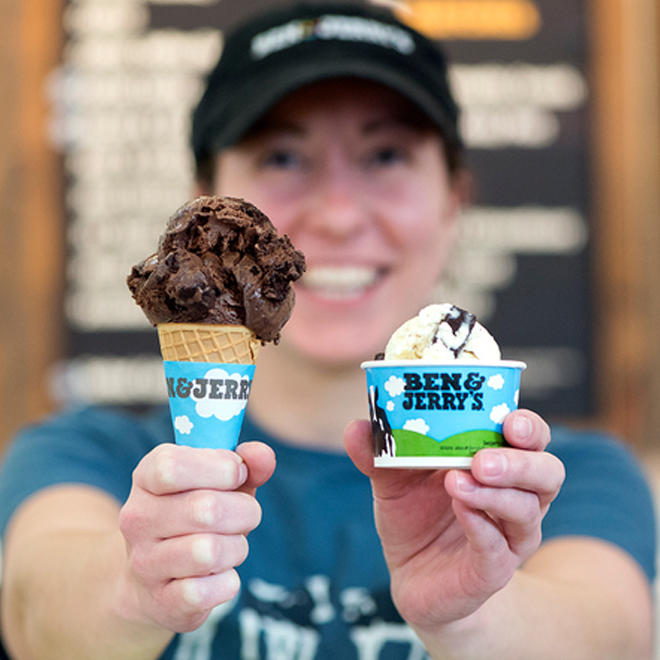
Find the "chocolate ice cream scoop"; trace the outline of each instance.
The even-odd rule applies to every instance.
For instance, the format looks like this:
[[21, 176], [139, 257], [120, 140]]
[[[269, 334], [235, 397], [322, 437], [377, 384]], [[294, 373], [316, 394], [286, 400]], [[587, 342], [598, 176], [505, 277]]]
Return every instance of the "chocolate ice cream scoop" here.
[[242, 325], [250, 328], [261, 341], [277, 341], [282, 327], [290, 317], [294, 303], [294, 293], [291, 283], [301, 276], [305, 268], [304, 256], [292, 244], [286, 235], [280, 236], [266, 215], [246, 200], [230, 197], [204, 196], [189, 202], [174, 213], [159, 241], [158, 251], [133, 267], [126, 281], [135, 300], [153, 325], [164, 323], [200, 323]]

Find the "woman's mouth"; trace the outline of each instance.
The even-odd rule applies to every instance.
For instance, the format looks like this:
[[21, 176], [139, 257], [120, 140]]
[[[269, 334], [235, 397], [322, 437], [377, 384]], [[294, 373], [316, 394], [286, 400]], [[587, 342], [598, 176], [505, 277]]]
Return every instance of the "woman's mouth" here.
[[309, 268], [304, 274], [300, 281], [300, 285], [312, 293], [325, 298], [335, 300], [348, 300], [358, 298], [380, 281], [386, 272], [384, 268], [361, 266], [318, 266]]

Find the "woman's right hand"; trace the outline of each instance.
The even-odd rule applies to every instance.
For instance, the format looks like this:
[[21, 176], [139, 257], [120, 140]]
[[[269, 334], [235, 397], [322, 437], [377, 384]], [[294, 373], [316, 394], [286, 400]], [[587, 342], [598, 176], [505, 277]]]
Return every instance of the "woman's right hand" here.
[[255, 497], [256, 488], [269, 480], [275, 467], [275, 455], [269, 447], [257, 441], [241, 444], [236, 451], [194, 448], [169, 444], [159, 445], [143, 458], [134, 471], [132, 490], [120, 512], [119, 525], [127, 545], [127, 569], [124, 584], [128, 598], [123, 600], [127, 607], [136, 608], [132, 615], [174, 632], [184, 632], [196, 629], [204, 622], [214, 607], [233, 598], [239, 591], [240, 581], [235, 569], [248, 555], [247, 534], [261, 522], [261, 509]]

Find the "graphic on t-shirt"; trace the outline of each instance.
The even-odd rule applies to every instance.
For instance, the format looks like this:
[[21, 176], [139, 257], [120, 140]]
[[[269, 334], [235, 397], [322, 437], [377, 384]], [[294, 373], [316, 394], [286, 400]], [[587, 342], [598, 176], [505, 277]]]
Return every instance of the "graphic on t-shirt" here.
[[[213, 644], [233, 630], [237, 636], [241, 660], [314, 660], [318, 657], [324, 635], [341, 635], [351, 648], [337, 660], [428, 660], [429, 656], [412, 630], [402, 619], [394, 607], [387, 586], [376, 592], [372, 592], [363, 587], [349, 587], [336, 592], [333, 588], [329, 577], [322, 575], [310, 575], [297, 588], [289, 588], [257, 578], [250, 579], [235, 599], [216, 608], [211, 614], [205, 624], [195, 631], [180, 635], [173, 660], [215, 660]], [[218, 648], [226, 647], [226, 641], [219, 643]]]

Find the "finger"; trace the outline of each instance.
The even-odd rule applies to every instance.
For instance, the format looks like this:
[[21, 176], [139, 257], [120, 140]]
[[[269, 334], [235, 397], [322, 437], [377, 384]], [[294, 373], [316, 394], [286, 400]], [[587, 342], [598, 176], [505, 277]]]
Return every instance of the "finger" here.
[[371, 424], [366, 420], [356, 420], [349, 423], [344, 432], [344, 442], [347, 453], [359, 470], [371, 479], [373, 494], [375, 498], [381, 502], [403, 498], [407, 496], [416, 497], [415, 490], [421, 483], [433, 478], [434, 470], [417, 470], [374, 467], [374, 463]]
[[139, 553], [135, 551], [131, 558], [133, 570], [142, 577], [144, 581], [158, 581], [190, 577], [199, 577], [207, 575], [222, 573], [243, 563], [248, 555], [248, 542], [244, 535], [192, 534], [161, 541], [151, 548]]
[[522, 409], [512, 412], [504, 418], [503, 427], [503, 434], [508, 444], [514, 447], [528, 450], [543, 451], [549, 443], [551, 438], [550, 429], [547, 423], [537, 414], [529, 410]]
[[507, 544], [501, 531], [494, 521], [482, 511], [477, 510], [458, 500], [453, 500], [452, 507], [459, 523], [464, 532], [470, 546], [476, 553], [494, 557], [498, 556], [503, 550], [508, 550]]
[[484, 512], [499, 525], [512, 551], [519, 555], [526, 557], [538, 547], [541, 539], [540, 526], [542, 515], [539, 499], [534, 493], [517, 489], [501, 488], [492, 488], [481, 486], [469, 473], [455, 471], [446, 477], [446, 486], [451, 495], [472, 509]]
[[142, 488], [156, 495], [175, 493], [195, 489], [234, 490], [243, 484], [247, 477], [247, 468], [242, 458], [234, 452], [226, 450], [196, 448], [165, 443], [156, 447], [140, 461], [133, 474], [133, 480]]
[[276, 460], [275, 453], [271, 447], [261, 442], [248, 442], [238, 445], [236, 452], [246, 464], [248, 472], [247, 478], [241, 487], [244, 492], [254, 494], [257, 488], [265, 483], [272, 475], [276, 466]]
[[138, 543], [147, 538], [163, 539], [195, 533], [247, 534], [259, 525], [261, 518], [261, 507], [255, 498], [246, 493], [234, 491], [226, 492], [210, 490], [197, 490], [165, 496], [143, 496], [140, 500], [122, 508], [120, 515], [120, 528], [127, 539]]
[[358, 469], [364, 474], [369, 477], [373, 476], [375, 472], [374, 463], [371, 426], [369, 420], [353, 420], [347, 426], [344, 432], [344, 443], [347, 453]]
[[190, 577], [170, 581], [163, 589], [160, 600], [163, 604], [163, 608], [173, 620], [170, 626], [176, 632], [186, 632], [197, 628], [207, 617], [213, 608], [234, 598], [240, 589], [240, 579], [234, 568], [222, 573], [201, 577]]
[[451, 506], [473, 552], [473, 570], [477, 580], [475, 587], [475, 595], [484, 590], [492, 593], [505, 585], [520, 562], [509, 550], [508, 544], [501, 530], [491, 518], [482, 512], [475, 510], [458, 500], [454, 500]]
[[565, 469], [563, 463], [555, 456], [546, 452], [526, 451], [506, 448], [501, 449], [486, 449], [479, 452], [474, 456], [471, 469], [471, 473], [477, 481], [482, 484], [502, 488], [513, 488], [534, 492], [538, 497], [542, 508], [550, 504], [557, 495], [565, 479]]
[[[371, 479], [371, 485], [374, 498], [378, 503], [378, 509], [381, 513], [401, 508], [407, 498], [415, 500], [419, 497], [418, 490], [424, 483], [430, 491], [438, 492], [435, 486], [442, 490], [442, 482], [444, 473], [437, 470], [416, 470], [392, 468], [378, 468], [374, 466], [373, 446], [371, 432], [371, 424], [365, 420], [357, 420], [349, 423], [344, 432], [344, 445], [349, 456], [355, 465], [360, 471]], [[378, 528], [383, 531], [382, 527]]]

